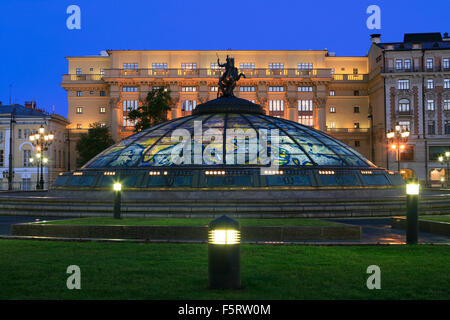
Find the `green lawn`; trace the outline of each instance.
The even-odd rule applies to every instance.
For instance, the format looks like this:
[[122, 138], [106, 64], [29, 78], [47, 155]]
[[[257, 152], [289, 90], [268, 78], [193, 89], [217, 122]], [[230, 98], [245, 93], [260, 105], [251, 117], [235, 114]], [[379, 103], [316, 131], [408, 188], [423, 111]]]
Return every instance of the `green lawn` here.
[[[45, 222], [47, 224], [62, 224], [85, 225], [116, 225], [139, 226], [143, 225], [164, 226], [197, 226], [208, 225], [214, 218], [126, 218], [118, 219], [102, 217], [93, 217], [91, 218], [82, 218], [76, 219], [60, 220]], [[337, 223], [316, 219], [302, 218], [286, 219], [236, 219], [240, 222], [241, 226], [317, 226], [340, 225]]]
[[432, 217], [420, 217], [420, 220], [425, 220], [434, 221], [445, 222], [450, 223], [450, 216], [436, 216]]
[[[32, 241], [28, 240], [0, 240], [0, 299], [450, 299], [450, 255], [448, 246], [431, 246], [421, 245], [332, 247], [328, 246], [279, 246], [243, 245], [241, 250], [243, 290], [235, 291], [208, 290], [207, 245], [195, 244], [166, 244]], [[66, 268], [73, 263], [81, 268], [81, 290], [67, 290], [66, 285]], [[381, 290], [367, 290], [367, 266], [376, 264], [381, 268]]]

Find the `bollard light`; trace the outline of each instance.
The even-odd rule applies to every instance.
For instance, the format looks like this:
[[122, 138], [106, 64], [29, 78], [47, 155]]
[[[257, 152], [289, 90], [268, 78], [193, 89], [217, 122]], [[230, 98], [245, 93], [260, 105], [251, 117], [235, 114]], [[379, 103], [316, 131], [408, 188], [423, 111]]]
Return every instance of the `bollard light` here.
[[121, 217], [121, 198], [122, 184], [118, 182], [117, 182], [113, 184], [114, 194], [114, 218], [116, 219], [120, 219]]
[[240, 227], [239, 222], [224, 215], [209, 223], [209, 229], [208, 261], [209, 269], [209, 287], [212, 289], [241, 289], [240, 266]]
[[407, 244], [416, 244], [418, 241], [418, 233], [419, 229], [418, 224], [418, 202], [420, 190], [420, 185], [417, 181], [413, 181], [406, 184], [407, 204], [407, 222], [406, 239]]

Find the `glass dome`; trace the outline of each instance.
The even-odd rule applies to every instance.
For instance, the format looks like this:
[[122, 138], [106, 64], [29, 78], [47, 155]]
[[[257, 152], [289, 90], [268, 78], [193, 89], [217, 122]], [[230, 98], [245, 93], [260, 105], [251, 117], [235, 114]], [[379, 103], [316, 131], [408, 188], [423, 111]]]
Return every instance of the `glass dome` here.
[[[83, 169], [98, 168], [116, 169], [125, 168], [192, 166], [231, 166], [237, 165], [244, 166], [262, 166], [267, 164], [267, 158], [262, 156], [270, 153], [270, 145], [274, 142], [271, 133], [276, 132], [278, 137], [278, 154], [274, 159], [273, 165], [284, 167], [302, 167], [306, 166], [331, 167], [375, 167], [366, 158], [341, 142], [315, 129], [287, 120], [254, 113], [215, 113], [211, 114], [199, 114], [177, 119], [158, 125], [127, 138], [101, 153], [84, 166]], [[180, 159], [183, 155], [183, 149], [192, 151], [181, 162]], [[268, 153], [263, 151], [264, 146], [267, 146]], [[183, 132], [183, 140], [178, 136]], [[210, 141], [213, 134], [215, 139]], [[185, 135], [190, 141], [186, 142]], [[190, 142], [190, 146], [185, 145]]]

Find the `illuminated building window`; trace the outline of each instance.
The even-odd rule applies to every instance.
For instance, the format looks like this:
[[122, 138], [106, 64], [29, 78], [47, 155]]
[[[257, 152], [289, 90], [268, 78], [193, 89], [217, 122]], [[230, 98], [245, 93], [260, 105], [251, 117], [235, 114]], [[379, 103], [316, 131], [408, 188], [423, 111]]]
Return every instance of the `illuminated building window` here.
[[443, 102], [443, 107], [444, 111], [450, 111], [450, 99], [444, 99]]
[[269, 92], [284, 92], [284, 87], [282, 86], [270, 86], [269, 88]]
[[196, 100], [183, 100], [182, 103], [182, 111], [191, 111], [195, 109], [196, 105]]
[[94, 91], [90, 91], [90, 94], [93, 95], [94, 93]]
[[311, 100], [298, 100], [298, 111], [303, 112], [312, 112], [313, 110], [313, 101]]
[[81, 68], [76, 68], [76, 75], [81, 75], [82, 73], [82, 72]]
[[130, 120], [127, 116], [123, 116], [123, 126], [126, 127], [132, 127], [136, 125], [137, 120]]
[[162, 88], [161, 86], [153, 86], [152, 89], [152, 91], [156, 91]]
[[398, 89], [401, 90], [406, 90], [410, 88], [410, 81], [408, 80], [398, 80]]
[[450, 79], [444, 79], [444, 87], [445, 89], [449, 89], [450, 87]]
[[211, 86], [210, 89], [211, 92], [217, 92], [218, 91], [218, 87], [216, 86]]
[[334, 122], [330, 122], [329, 124], [329, 128], [332, 129], [336, 128], [336, 123]]
[[76, 110], [77, 115], [78, 114], [82, 114], [83, 112], [83, 107], [77, 107]]
[[138, 92], [138, 87], [136, 86], [123, 86], [122, 89], [123, 92]]
[[430, 111], [434, 111], [435, 109], [435, 103], [433, 99], [428, 99], [427, 102], [427, 110]]
[[99, 109], [99, 113], [103, 113], [101, 114], [106, 113], [106, 108], [104, 107], [100, 107]]
[[123, 63], [123, 69], [138, 69], [138, 63]]
[[410, 121], [399, 121], [399, 126], [400, 124], [401, 131], [410, 131]]
[[329, 109], [330, 113], [336, 113], [336, 108], [334, 107], [330, 107]]
[[308, 126], [313, 126], [313, 116], [311, 115], [300, 115], [298, 118], [298, 122], [303, 125]]
[[269, 111], [283, 111], [284, 109], [284, 101], [282, 100], [269, 100]]
[[313, 64], [311, 63], [298, 63], [298, 69], [305, 70], [309, 70], [313, 69]]
[[397, 59], [395, 63], [395, 66], [397, 70], [401, 70], [403, 66], [403, 61], [401, 59]]
[[167, 65], [169, 64], [165, 63], [152, 63], [152, 69], [167, 69]]
[[428, 58], [427, 60], [426, 58], [426, 69], [433, 69], [433, 60], [432, 58]]
[[255, 69], [255, 63], [240, 63], [240, 69]]
[[18, 139], [22, 139], [22, 129], [18, 129]]
[[298, 92], [311, 92], [313, 91], [313, 87], [311, 86], [299, 86], [298, 88]]
[[123, 101], [123, 111], [126, 112], [128, 111], [135, 110], [138, 108], [138, 100], [127, 100]]
[[434, 87], [434, 80], [432, 79], [427, 79], [427, 89], [433, 89]]
[[360, 123], [358, 122], [354, 122], [354, 129], [359, 129], [360, 127]]
[[77, 91], [76, 94], [78, 97], [82, 96], [82, 91]]
[[76, 125], [77, 129], [81, 129], [82, 128], [82, 124], [78, 124]]
[[284, 64], [282, 63], [269, 63], [269, 69], [284, 69]]
[[241, 86], [240, 88], [240, 92], [255, 92], [255, 87], [253, 86]]
[[197, 69], [197, 64], [195, 63], [182, 63], [181, 66], [182, 69], [186, 69], [190, 70], [193, 69]]
[[404, 69], [406, 70], [410, 70], [411, 68], [411, 60], [409, 59], [405, 59], [404, 62]]
[[329, 95], [331, 96], [335, 96], [335, 91], [334, 90], [330, 90]]
[[100, 75], [104, 75], [104, 69], [100, 69]]
[[181, 87], [182, 90], [180, 91], [185, 92], [195, 92], [197, 91], [197, 87], [193, 86], [185, 86]]
[[405, 99], [401, 99], [399, 102], [399, 106], [398, 111], [401, 112], [410, 112], [410, 104], [409, 100]]
[[444, 58], [442, 61], [442, 67], [445, 69], [449, 69], [450, 67], [450, 58]]
[[218, 64], [219, 63], [210, 63], [210, 69], [215, 70], [221, 69], [220, 68]]

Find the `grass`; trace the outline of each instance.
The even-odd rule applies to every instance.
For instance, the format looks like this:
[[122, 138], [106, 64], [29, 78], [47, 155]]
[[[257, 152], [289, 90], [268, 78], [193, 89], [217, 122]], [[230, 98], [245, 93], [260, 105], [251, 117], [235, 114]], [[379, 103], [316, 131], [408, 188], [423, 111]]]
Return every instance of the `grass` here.
[[[214, 218], [126, 218], [118, 219], [102, 217], [94, 217], [90, 218], [85, 218], [49, 221], [44, 223], [51, 224], [65, 225], [69, 224], [74, 225], [114, 225], [137, 226], [151, 225], [154, 226], [199, 226], [208, 225]], [[236, 219], [240, 222], [241, 226], [321, 226], [340, 225], [340, 224], [323, 220], [303, 218], [293, 218], [291, 219]]]
[[445, 222], [450, 223], [450, 216], [436, 216], [432, 217], [420, 217], [420, 220], [427, 220], [432, 221]]
[[[446, 246], [404, 245], [382, 247], [374, 246], [329, 247], [325, 246], [277, 246], [241, 245], [242, 277], [243, 290], [236, 291], [208, 290], [207, 245], [183, 244], [166, 244], [34, 241], [26, 240], [0, 240], [0, 299], [446, 299], [450, 299], [450, 255]], [[381, 269], [381, 290], [368, 290], [366, 286], [367, 275], [366, 270], [369, 265], [378, 265]], [[66, 285], [68, 265], [78, 265], [81, 269], [81, 290], [67, 290]]]

